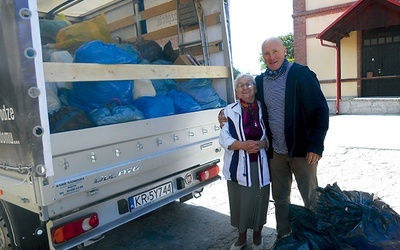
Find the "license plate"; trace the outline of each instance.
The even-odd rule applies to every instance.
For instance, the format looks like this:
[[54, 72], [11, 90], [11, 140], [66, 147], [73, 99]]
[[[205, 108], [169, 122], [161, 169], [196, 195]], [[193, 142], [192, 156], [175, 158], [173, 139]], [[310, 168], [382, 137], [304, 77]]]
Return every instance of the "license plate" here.
[[131, 211], [139, 207], [143, 206], [156, 200], [171, 194], [173, 193], [173, 189], [172, 182], [168, 182], [157, 187], [144, 192], [137, 195], [129, 198], [130, 211]]

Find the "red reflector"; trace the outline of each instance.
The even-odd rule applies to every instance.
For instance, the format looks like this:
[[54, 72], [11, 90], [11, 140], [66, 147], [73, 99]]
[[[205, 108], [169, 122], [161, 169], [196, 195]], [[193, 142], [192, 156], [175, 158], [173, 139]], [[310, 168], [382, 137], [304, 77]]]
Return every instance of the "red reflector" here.
[[94, 213], [90, 215], [76, 220], [68, 223], [59, 227], [55, 228], [52, 233], [53, 241], [54, 243], [59, 244], [63, 242], [67, 241], [80, 235], [98, 226], [99, 225], [99, 221], [97, 213]]
[[218, 175], [220, 170], [218, 165], [215, 165], [205, 170], [198, 172], [197, 177], [198, 180], [203, 181], [210, 179]]

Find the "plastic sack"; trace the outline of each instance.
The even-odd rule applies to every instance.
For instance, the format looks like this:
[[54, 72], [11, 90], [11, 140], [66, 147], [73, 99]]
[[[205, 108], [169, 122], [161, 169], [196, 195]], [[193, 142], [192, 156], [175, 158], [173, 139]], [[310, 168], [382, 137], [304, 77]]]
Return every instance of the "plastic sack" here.
[[94, 40], [100, 40], [107, 43], [113, 42], [105, 17], [103, 12], [102, 14], [90, 20], [68, 26], [60, 30], [57, 34], [56, 39], [56, 43], [55, 48], [61, 50], [67, 50], [74, 55], [75, 52], [83, 43]]
[[61, 13], [57, 14], [54, 18], [54, 20], [60, 20], [65, 21], [68, 25], [72, 25], [72, 23], [66, 18], [65, 14]]
[[171, 90], [168, 94], [167, 96], [173, 99], [175, 110], [177, 114], [190, 112], [201, 111], [202, 109], [198, 103], [189, 95], [188, 94], [183, 92], [179, 92], [175, 90]]
[[142, 60], [139, 53], [132, 44], [116, 44], [117, 47], [130, 54], [133, 59], [138, 63], [142, 62]]
[[143, 112], [144, 115], [146, 119], [167, 116], [175, 114], [174, 105], [173, 100], [170, 98], [166, 96], [162, 95], [157, 95], [153, 97], [146, 96], [136, 99], [134, 105]]
[[176, 82], [174, 80], [170, 79], [154, 79], [152, 80], [151, 80], [157, 94], [158, 95], [166, 95], [172, 90], [176, 90], [177, 88]]
[[187, 93], [197, 101], [203, 110], [217, 108], [226, 107], [226, 101], [222, 100], [214, 89], [211, 83], [211, 79], [192, 79], [188, 81], [180, 83], [178, 86], [179, 91]]
[[137, 64], [139, 61], [141, 59], [131, 52], [129, 52], [112, 43], [106, 43], [99, 40], [95, 40], [88, 42], [84, 43], [76, 52], [74, 59], [74, 62], [79, 63], [89, 63], [112, 64]]
[[128, 105], [118, 106], [114, 104], [109, 107], [102, 108], [93, 110], [89, 115], [93, 122], [98, 126], [126, 122], [144, 119], [144, 116], [142, 112], [132, 105]]
[[175, 62], [175, 61], [179, 56], [179, 50], [174, 50], [171, 41], [169, 41], [164, 45], [163, 52], [163, 56], [164, 60], [170, 61], [171, 63]]
[[331, 237], [330, 231], [325, 228], [320, 228], [318, 225], [318, 218], [311, 210], [304, 207], [293, 204], [289, 204], [289, 216], [291, 227], [293, 233], [277, 242], [274, 248], [275, 250], [298, 249], [302, 249], [306, 250], [310, 249], [317, 250], [330, 250], [351, 249], [353, 248], [346, 248], [344, 244], [341, 244]]
[[135, 100], [143, 96], [155, 96], [156, 94], [156, 92], [153, 85], [152, 84], [151, 80], [147, 79], [137, 79], [139, 80], [134, 80], [134, 85], [133, 96], [134, 100]]
[[151, 62], [151, 64], [156, 65], [172, 65], [172, 62], [171, 62], [167, 60], [162, 59], [158, 59], [156, 60]]
[[277, 242], [275, 249], [279, 250], [288, 249], [342, 249], [346, 250], [365, 249], [400, 249], [400, 216], [385, 203], [374, 195], [358, 191], [342, 191], [335, 182], [334, 186], [329, 185], [325, 188], [317, 187], [313, 192], [310, 209], [295, 205], [289, 205], [289, 214], [292, 231], [291, 235]]
[[137, 48], [140, 53], [141, 57], [142, 57], [150, 62], [152, 62], [159, 59], [163, 59], [163, 51], [160, 45], [156, 42], [152, 40], [137, 40], [136, 45]]
[[58, 92], [57, 85], [54, 83], [46, 83], [48, 82], [45, 83], [46, 93], [47, 105], [48, 113], [51, 114], [52, 114], [60, 109], [61, 105], [61, 102], [58, 97]]
[[312, 209], [319, 219], [319, 223], [321, 227], [329, 228], [334, 237], [348, 245], [357, 249], [400, 249], [400, 216], [383, 201], [371, 194], [358, 191], [342, 191], [336, 183], [325, 188], [317, 188], [314, 195], [317, 199], [313, 199]]
[[[128, 105], [133, 103], [133, 90], [134, 80], [124, 80], [122, 81], [102, 81], [80, 82], [74, 82], [71, 95], [71, 103], [83, 109], [88, 113], [94, 109], [102, 108], [105, 107], [116, 100], [122, 105]], [[75, 58], [75, 63], [90, 63], [113, 64], [122, 64], [135, 63], [136, 59], [126, 52], [122, 50], [113, 44], [107, 44], [100, 41], [92, 41], [84, 44], [76, 51]]]
[[55, 44], [57, 35], [60, 30], [68, 26], [68, 22], [61, 20], [39, 20], [39, 21], [41, 40], [42, 45], [45, 45], [51, 43], [51, 44]]
[[[73, 62], [73, 58], [71, 54], [67, 51], [54, 51], [52, 54], [51, 52], [50, 61], [53, 62], [71, 63]], [[57, 88], [63, 88], [72, 89], [72, 83], [68, 82], [56, 82]]]
[[72, 106], [62, 106], [59, 111], [53, 114], [49, 115], [50, 131], [51, 133], [55, 133], [68, 131], [87, 128], [94, 127], [95, 125], [84, 111], [76, 107]]

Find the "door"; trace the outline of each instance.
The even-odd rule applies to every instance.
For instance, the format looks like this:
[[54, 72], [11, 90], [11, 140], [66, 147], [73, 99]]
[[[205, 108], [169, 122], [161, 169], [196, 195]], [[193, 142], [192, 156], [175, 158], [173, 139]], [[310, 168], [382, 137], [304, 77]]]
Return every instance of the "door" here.
[[400, 49], [400, 26], [394, 26], [386, 28], [381, 28], [363, 31], [362, 63], [362, 84], [361, 95], [362, 97], [395, 96], [400, 96], [400, 66], [400, 58], [397, 53]]

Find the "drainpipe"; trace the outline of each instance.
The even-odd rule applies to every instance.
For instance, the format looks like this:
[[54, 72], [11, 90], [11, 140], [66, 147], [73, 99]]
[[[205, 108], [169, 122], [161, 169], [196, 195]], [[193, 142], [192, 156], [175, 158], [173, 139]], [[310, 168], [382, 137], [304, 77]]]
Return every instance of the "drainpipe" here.
[[320, 39], [320, 42], [322, 46], [336, 49], [336, 114], [339, 114], [340, 110], [341, 90], [341, 81], [340, 83], [341, 77], [341, 67], [340, 48], [337, 42], [335, 47], [335, 45], [333, 45], [325, 44], [323, 40], [324, 39]]

